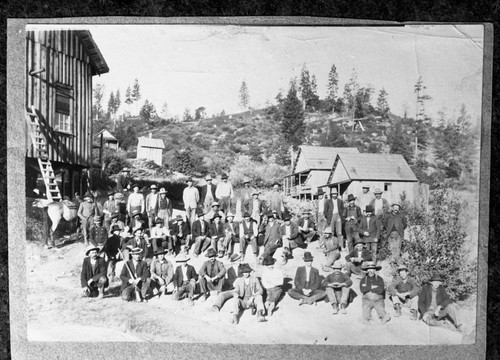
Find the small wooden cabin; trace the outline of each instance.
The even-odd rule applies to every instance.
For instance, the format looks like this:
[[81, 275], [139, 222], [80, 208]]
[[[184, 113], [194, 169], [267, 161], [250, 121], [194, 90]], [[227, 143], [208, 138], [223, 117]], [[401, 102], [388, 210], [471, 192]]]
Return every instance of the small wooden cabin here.
[[119, 145], [119, 141], [106, 129], [103, 129], [95, 135], [95, 142], [97, 142], [97, 146], [100, 148], [107, 148], [115, 150], [118, 150]]
[[32, 190], [42, 183], [48, 199], [56, 201], [65, 196], [73, 197], [76, 191], [82, 195], [86, 191], [89, 184], [87, 173], [92, 161], [92, 84], [93, 76], [110, 72], [108, 67], [89, 30], [54, 30], [52, 31], [26, 31], [26, 92], [25, 96], [26, 114], [26, 169], [27, 195], [32, 196]]
[[162, 139], [156, 139], [152, 138], [152, 134], [150, 132], [148, 137], [138, 137], [137, 154], [137, 159], [146, 159], [152, 161], [161, 166], [162, 164], [162, 154], [165, 147], [164, 143]]

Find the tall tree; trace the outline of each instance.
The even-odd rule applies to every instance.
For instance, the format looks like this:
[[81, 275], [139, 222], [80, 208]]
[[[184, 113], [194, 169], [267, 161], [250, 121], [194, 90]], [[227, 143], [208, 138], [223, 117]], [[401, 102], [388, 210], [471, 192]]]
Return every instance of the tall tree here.
[[344, 89], [343, 97], [345, 105], [345, 110], [346, 114], [344, 115], [349, 115], [354, 116], [355, 108], [355, 103], [356, 93], [357, 95], [359, 90], [359, 86], [356, 69], [355, 71], [354, 67], [352, 72], [351, 77], [347, 83], [345, 84]]
[[141, 99], [141, 95], [140, 86], [138, 79], [136, 78], [134, 81], [131, 94], [131, 98], [133, 102], [136, 102]]
[[113, 115], [115, 112], [115, 97], [113, 92], [111, 92], [109, 97], [108, 104], [108, 111], [110, 115]]
[[239, 94], [240, 100], [239, 104], [242, 108], [247, 109], [249, 106], [250, 97], [249, 96], [249, 91], [245, 80], [243, 80], [240, 87]]
[[121, 98], [120, 91], [118, 88], [115, 94], [114, 105], [115, 114], [116, 113], [117, 113], [120, 107], [121, 103]]
[[205, 107], [201, 106], [202, 107], [198, 107], [195, 111], [195, 116], [194, 120], [197, 121], [201, 120], [201, 119], [205, 118], [206, 115], [205, 110], [206, 110]]
[[304, 114], [301, 102], [297, 95], [297, 87], [295, 81], [291, 81], [290, 87], [287, 96], [284, 101], [279, 112], [281, 127], [281, 131], [287, 144], [296, 150], [303, 142], [305, 134], [305, 127]]
[[142, 119], [147, 123], [148, 122], [156, 116], [156, 110], [154, 104], [151, 103], [146, 99], [141, 109], [139, 114]]
[[300, 89], [300, 96], [303, 102], [304, 108], [310, 107], [314, 111], [318, 104], [319, 98], [317, 94], [317, 88], [316, 79], [314, 74], [311, 76], [305, 64], [304, 63], [301, 73], [299, 91]]
[[338, 94], [338, 76], [337, 72], [336, 67], [333, 63], [328, 76], [328, 85], [327, 100], [332, 101], [336, 101]]
[[169, 116], [169, 110], [167, 102], [164, 102], [161, 108], [160, 115], [161, 118], [166, 120]]
[[96, 120], [102, 117], [103, 115], [103, 108], [102, 101], [104, 94], [104, 85], [100, 84], [96, 84], [93, 89], [93, 100], [94, 98], [93, 107], [93, 115]]
[[374, 110], [371, 104], [371, 96], [373, 89], [369, 87], [360, 87], [357, 92], [354, 99], [354, 118], [363, 118], [366, 114], [370, 113]]
[[183, 115], [183, 121], [186, 122], [192, 122], [193, 120], [193, 118], [191, 114], [189, 109], [187, 108], [186, 108]]
[[410, 146], [411, 140], [404, 131], [401, 121], [395, 121], [392, 125], [388, 132], [387, 137], [387, 143], [390, 148], [390, 153], [395, 154], [400, 154], [404, 157], [407, 162], [410, 162], [412, 158], [412, 151]]
[[125, 103], [129, 105], [133, 103], [131, 88], [129, 85], [126, 90], [125, 99]]
[[379, 93], [377, 100], [377, 109], [381, 114], [382, 118], [388, 118], [388, 114], [390, 110], [388, 102], [388, 94], [385, 89], [386, 88], [382, 88]]
[[423, 84], [423, 80], [421, 76], [420, 76], [417, 81], [417, 82], [414, 87], [414, 93], [415, 91], [417, 97], [416, 100], [416, 120], [420, 120], [425, 121], [427, 118], [425, 111], [425, 105], [426, 101], [430, 100], [433, 98], [428, 95], [424, 91], [428, 88]]

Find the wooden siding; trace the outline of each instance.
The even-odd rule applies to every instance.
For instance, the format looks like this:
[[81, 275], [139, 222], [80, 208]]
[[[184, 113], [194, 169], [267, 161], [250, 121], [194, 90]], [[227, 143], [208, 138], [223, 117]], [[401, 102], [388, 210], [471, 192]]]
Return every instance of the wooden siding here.
[[[41, 124], [48, 146], [48, 155], [50, 160], [73, 165], [90, 166], [91, 162], [92, 133], [91, 126], [92, 94], [92, 77], [94, 73], [90, 60], [84, 49], [79, 37], [75, 31], [68, 30], [64, 31], [28, 31], [26, 38], [26, 98], [25, 105], [28, 110], [32, 105], [38, 110]], [[72, 87], [73, 98], [71, 104], [72, 135], [67, 135], [54, 132], [56, 117], [55, 107], [56, 101], [56, 86], [58, 82]], [[28, 157], [34, 157], [28, 133], [26, 139], [26, 153]], [[38, 70], [45, 67], [45, 71], [31, 76], [28, 72]]]
[[157, 164], [161, 166], [162, 164], [162, 149], [139, 146], [138, 145], [137, 152], [137, 159], [145, 159], [154, 161]]

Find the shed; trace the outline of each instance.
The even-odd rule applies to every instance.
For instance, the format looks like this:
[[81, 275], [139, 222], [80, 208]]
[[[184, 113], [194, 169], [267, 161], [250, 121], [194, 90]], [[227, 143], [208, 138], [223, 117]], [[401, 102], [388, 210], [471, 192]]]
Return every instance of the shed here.
[[157, 164], [161, 166], [162, 164], [162, 153], [165, 146], [162, 139], [158, 139], [152, 138], [152, 133], [149, 133], [149, 137], [138, 137], [137, 154], [137, 159], [145, 159], [154, 161]]
[[104, 129], [97, 133], [95, 137], [97, 141], [99, 148], [105, 147], [110, 149], [117, 150], [118, 150], [119, 142], [107, 129]]
[[338, 147], [327, 147], [311, 146], [301, 145], [297, 153], [293, 158], [292, 173], [284, 178], [284, 188], [285, 194], [302, 199], [312, 199], [317, 193], [317, 188], [326, 183], [336, 156], [340, 153], [359, 153], [358, 148]]

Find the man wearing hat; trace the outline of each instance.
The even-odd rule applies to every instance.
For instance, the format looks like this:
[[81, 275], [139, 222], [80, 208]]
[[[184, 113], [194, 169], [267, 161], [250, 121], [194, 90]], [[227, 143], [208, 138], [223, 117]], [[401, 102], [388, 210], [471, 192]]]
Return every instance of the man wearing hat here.
[[386, 313], [384, 300], [385, 290], [385, 285], [383, 279], [375, 272], [381, 269], [381, 266], [377, 266], [375, 262], [369, 261], [365, 263], [363, 268], [367, 273], [360, 282], [360, 290], [362, 294], [363, 323], [368, 323], [371, 318], [372, 309], [374, 308], [382, 324], [386, 323], [392, 318]]
[[324, 215], [327, 220], [327, 226], [330, 226], [335, 236], [339, 238], [343, 245], [342, 225], [344, 222], [343, 213], [344, 215], [344, 204], [342, 200], [338, 196], [338, 190], [335, 188], [331, 188], [331, 198], [326, 200], [324, 210]]
[[223, 173], [221, 176], [221, 182], [217, 186], [215, 194], [221, 205], [221, 210], [225, 213], [229, 212], [230, 210], [231, 201], [234, 197], [234, 192], [232, 184], [228, 180], [227, 174]]
[[195, 242], [193, 253], [194, 257], [198, 257], [200, 253], [205, 251], [209, 247], [211, 243], [209, 235], [209, 222], [205, 221], [203, 212], [199, 210], [198, 215], [198, 219], [193, 223], [192, 232], [192, 236]]
[[311, 214], [310, 210], [302, 210], [302, 215], [299, 220], [297, 225], [298, 225], [299, 236], [300, 236], [303, 243], [309, 244], [316, 235], [314, 220], [311, 218]]
[[223, 257], [226, 250], [224, 246], [225, 234], [224, 230], [224, 226], [221, 222], [221, 216], [218, 214], [214, 216], [213, 221], [209, 226], [209, 236], [211, 239], [211, 247], [217, 251], [219, 257]]
[[169, 225], [171, 217], [172, 219], [173, 209], [171, 200], [166, 196], [167, 192], [165, 188], [161, 188], [158, 194], [159, 195], [158, 206], [158, 215], [157, 213], [158, 218], [161, 218], [164, 222], [164, 226], [168, 232], [169, 229]]
[[263, 259], [262, 265], [266, 267], [262, 270], [262, 284], [265, 289], [266, 293], [266, 301], [264, 304], [268, 316], [272, 316], [274, 310], [283, 292], [282, 288], [284, 281], [284, 277], [282, 271], [274, 266], [276, 260], [272, 257], [267, 257]]
[[240, 225], [234, 221], [234, 214], [229, 212], [226, 217], [227, 221], [223, 226], [224, 234], [223, 248], [226, 253], [223, 254], [229, 257], [232, 251], [233, 246], [234, 242], [239, 242], [238, 237], [239, 239], [239, 229]]
[[365, 214], [361, 219], [359, 231], [365, 243], [368, 250], [372, 253], [374, 261], [376, 260], [377, 252], [377, 247], [382, 229], [382, 223], [379, 218], [373, 215], [373, 208], [368, 204], [365, 209]]
[[152, 184], [150, 187], [150, 193], [146, 196], [145, 205], [147, 215], [148, 219], [148, 225], [150, 230], [154, 227], [155, 219], [156, 219], [158, 215], [159, 203], [159, 195], [157, 192], [158, 189], [156, 184]]
[[195, 305], [193, 300], [196, 283], [198, 276], [193, 266], [188, 264], [189, 258], [185, 254], [181, 254], [176, 257], [176, 262], [180, 264], [176, 269], [173, 280], [174, 286], [174, 300], [178, 301], [183, 299], [186, 294], [190, 305]]
[[236, 279], [234, 283], [233, 298], [233, 309], [231, 312], [231, 323], [238, 324], [239, 320], [238, 316], [240, 309], [247, 309], [252, 308], [252, 314], [254, 314], [256, 309], [257, 315], [257, 322], [265, 322], [263, 299], [262, 300], [263, 292], [262, 287], [257, 277], [250, 274], [253, 270], [248, 264], [244, 264], [241, 269], [243, 276]]
[[213, 306], [212, 307], [212, 311], [218, 312], [222, 308], [226, 301], [234, 296], [234, 292], [233, 292], [235, 280], [243, 275], [241, 271], [243, 265], [246, 265], [241, 262], [241, 254], [237, 253], [231, 255], [229, 259], [230, 263], [228, 268], [226, 268], [226, 272], [225, 277], [223, 283], [223, 290], [218, 294]]
[[126, 261], [122, 269], [120, 277], [122, 282], [121, 289], [121, 298], [125, 301], [130, 301], [133, 294], [136, 292], [140, 291], [141, 295], [141, 299], [136, 299], [136, 301], [147, 301], [146, 297], [149, 289], [151, 280], [150, 277], [150, 272], [146, 263], [147, 262], [141, 260], [143, 249], [136, 247], [131, 250], [132, 260]]
[[200, 199], [199, 192], [197, 188], [193, 186], [193, 180], [191, 177], [186, 180], [188, 186], [183, 190], [183, 200], [184, 208], [186, 212], [187, 219], [191, 226], [192, 226], [195, 220], [197, 205]]
[[249, 213], [254, 221], [259, 225], [260, 225], [261, 217], [263, 213], [263, 203], [261, 199], [259, 199], [260, 192], [254, 189], [252, 192], [252, 198], [250, 202], [249, 200], [248, 211], [244, 211]]
[[384, 214], [389, 212], [390, 211], [390, 207], [388, 202], [386, 199], [382, 198], [382, 190], [379, 188], [375, 188], [374, 192], [375, 198], [371, 200], [372, 201], [368, 204], [371, 206], [374, 211], [374, 215], [378, 217], [381, 221], [382, 219]]
[[257, 245], [257, 249], [258, 251], [259, 247], [264, 246], [264, 241], [266, 230], [268, 223], [268, 217], [267, 213], [263, 213], [261, 217], [261, 220], [259, 226], [258, 224], [258, 229], [257, 242], [256, 240]]
[[91, 230], [94, 226], [94, 216], [100, 215], [101, 210], [98, 204], [94, 202], [94, 196], [90, 192], [86, 192], [84, 196], [84, 202], [80, 203], [77, 215], [79, 217], [83, 234], [85, 246], [89, 246], [90, 242], [89, 243]]
[[364, 215], [364, 213], [366, 206], [370, 204], [370, 202], [374, 199], [374, 195], [370, 190], [370, 186], [368, 185], [363, 185], [362, 188], [362, 192], [357, 198], [357, 202]]
[[325, 249], [324, 238], [324, 231], [328, 224], [327, 219], [324, 213], [326, 201], [325, 196], [324, 190], [320, 187], [317, 192], [317, 196], [318, 198], [316, 202], [316, 220], [317, 228], [319, 236], [319, 243], [317, 249]]
[[173, 292], [174, 288], [173, 278], [174, 276], [174, 269], [172, 264], [166, 259], [165, 255], [167, 252], [167, 250], [159, 250], [154, 253], [155, 257], [152, 261], [150, 269], [151, 269], [151, 285], [155, 288], [159, 290], [159, 295], [166, 294], [169, 292]]
[[407, 226], [407, 221], [405, 215], [401, 213], [401, 205], [398, 203], [394, 203], [392, 206], [392, 211], [384, 215], [383, 223], [386, 230], [387, 237], [389, 248], [391, 252], [391, 259], [398, 260], [400, 256], [402, 241], [404, 237], [404, 232]]
[[264, 238], [264, 251], [260, 258], [263, 259], [269, 256], [272, 257], [277, 249], [283, 245], [282, 240], [281, 229], [280, 225], [276, 220], [274, 216], [270, 211], [267, 214], [268, 219], [268, 223], [266, 227], [266, 232]]
[[160, 249], [165, 250], [172, 255], [173, 251], [172, 240], [170, 237], [170, 232], [164, 227], [164, 223], [163, 219], [159, 217], [155, 219], [155, 226], [151, 230], [150, 235], [153, 247], [154, 252], [156, 252]]
[[127, 211], [126, 206], [127, 208], [127, 202], [124, 198], [123, 194], [119, 192], [114, 193], [114, 197], [116, 209], [113, 213], [117, 211], [119, 215], [118, 219], [123, 222], [125, 223], [127, 219]]
[[298, 227], [296, 223], [291, 221], [291, 216], [288, 214], [284, 214], [283, 217], [284, 223], [280, 227], [280, 235], [282, 239], [283, 252], [287, 258], [293, 258], [292, 253], [293, 249], [299, 247], [305, 248], [308, 246], [303, 243], [299, 235]]
[[145, 203], [143, 194], [139, 192], [140, 189], [138, 184], [133, 184], [132, 187], [133, 191], [129, 196], [127, 202], [127, 212], [130, 216], [130, 214], [135, 214], [137, 213], [141, 215], [145, 212]]
[[106, 240], [108, 236], [107, 235], [107, 231], [105, 227], [101, 225], [101, 216], [97, 215], [95, 215], [93, 219], [94, 219], [94, 225], [90, 230], [90, 234], [89, 239], [92, 245], [95, 246], [102, 246]]
[[191, 240], [191, 230], [188, 222], [185, 222], [181, 215], [176, 215], [175, 221], [172, 225], [170, 229], [171, 240], [173, 248], [174, 248], [176, 253], [188, 253]]
[[294, 281], [294, 287], [288, 291], [289, 296], [296, 300], [300, 300], [299, 306], [300, 305], [306, 304], [311, 305], [324, 298], [326, 295], [325, 291], [321, 290], [320, 291], [321, 279], [318, 269], [312, 267], [313, 257], [310, 252], [305, 252], [303, 258], [306, 266], [298, 267], [297, 269]]
[[257, 223], [253, 220], [248, 212], [243, 213], [243, 221], [240, 222], [239, 234], [240, 238], [240, 252], [242, 256], [243, 262], [245, 257], [248, 244], [251, 244], [253, 252], [255, 256], [258, 254], [257, 238], [258, 234], [258, 227]]
[[139, 255], [139, 259], [143, 260], [145, 256], [148, 249], [148, 244], [146, 240], [143, 235], [143, 229], [140, 227], [136, 227], [132, 232], [133, 238], [129, 239], [127, 243], [127, 245], [133, 248], [138, 248], [142, 249], [142, 251]]
[[106, 274], [107, 268], [106, 262], [103, 258], [98, 256], [99, 248], [94, 246], [87, 248], [83, 262], [81, 273], [81, 284], [84, 296], [91, 297], [99, 296], [99, 298], [103, 298], [104, 294], [104, 290], [109, 284]]
[[214, 218], [216, 215], [221, 217], [221, 222], [224, 222], [225, 220], [225, 216], [223, 211], [221, 209], [220, 211], [220, 206], [219, 202], [214, 202], [211, 204], [211, 208], [209, 212], [205, 214], [205, 219], [210, 223], [212, 223]]
[[282, 214], [285, 210], [283, 201], [283, 197], [281, 193], [280, 194], [279, 189], [281, 185], [279, 183], [275, 182], [272, 187], [272, 191], [269, 195], [268, 203], [269, 207], [269, 210], [274, 211], [276, 211], [277, 215], [277, 218], [281, 218]]
[[126, 167], [124, 167], [120, 173], [118, 175], [116, 181], [117, 185], [116, 190], [119, 192], [127, 191], [130, 187], [131, 178], [130, 177], [130, 169]]
[[401, 316], [401, 306], [405, 305], [410, 308], [410, 320], [417, 320], [418, 308], [418, 296], [420, 289], [415, 278], [409, 276], [409, 271], [406, 265], [399, 265], [396, 271], [397, 274], [388, 289], [392, 301], [394, 305], [395, 315], [397, 317]]
[[139, 228], [143, 229], [146, 228], [146, 225], [144, 221], [140, 218], [141, 216], [141, 214], [139, 210], [135, 210], [131, 213], [130, 214], [131, 218], [128, 231], [132, 232], [136, 229]]
[[242, 208], [241, 209], [242, 213], [247, 212], [251, 213], [252, 215], [252, 209], [250, 208], [252, 201], [254, 192], [256, 194], [256, 190], [252, 187], [250, 185], [251, 180], [247, 177], [244, 177], [243, 182], [243, 187], [240, 191], [240, 195]]
[[346, 314], [346, 307], [356, 295], [354, 291], [351, 291], [351, 287], [353, 283], [349, 276], [346, 274], [341, 272], [342, 268], [341, 262], [337, 261], [330, 267], [334, 271], [326, 277], [323, 283], [325, 287], [327, 296], [332, 306], [334, 315], [338, 314], [340, 303], [340, 311], [342, 314]]
[[340, 251], [341, 247], [340, 245], [340, 241], [338, 237], [333, 236], [331, 227], [326, 227], [324, 231], [324, 238], [325, 250], [322, 252], [325, 254], [326, 258], [325, 264], [322, 267], [323, 271], [328, 272], [332, 271], [331, 266], [336, 261], [341, 258]]
[[365, 243], [361, 240], [358, 240], [355, 244], [353, 250], [348, 254], [347, 254], [345, 258], [346, 262], [346, 270], [349, 277], [353, 273], [361, 277], [365, 275], [365, 274], [362, 268], [363, 263], [369, 261], [373, 261], [372, 253], [368, 250], [364, 248]]
[[107, 259], [108, 265], [107, 275], [111, 282], [115, 277], [115, 268], [119, 258], [119, 250], [122, 246], [122, 242], [123, 240], [120, 235], [121, 231], [120, 226], [115, 224], [111, 228], [111, 234], [106, 240], [101, 251], [101, 252], [105, 254]]
[[110, 232], [111, 222], [111, 217], [114, 212], [118, 210], [119, 210], [115, 200], [114, 196], [116, 192], [113, 190], [108, 192], [108, 199], [104, 202], [102, 211], [104, 215], [103, 225], [108, 233]]
[[347, 200], [348, 204], [344, 209], [343, 217], [345, 221], [344, 229], [346, 234], [348, 252], [351, 252], [353, 249], [353, 238], [357, 241], [359, 240], [359, 224], [361, 220], [362, 216], [361, 210], [355, 203], [355, 197], [351, 194], [349, 194]]
[[222, 262], [218, 261], [216, 258], [216, 252], [212, 247], [207, 250], [206, 256], [208, 260], [204, 262], [202, 266], [199, 271], [200, 279], [200, 286], [202, 295], [200, 301], [205, 301], [208, 297], [210, 291], [216, 291], [218, 295], [222, 289], [223, 281], [226, 270]]
[[427, 284], [423, 286], [418, 298], [418, 309], [424, 322], [430, 326], [434, 326], [438, 325], [438, 321], [442, 320], [447, 316], [452, 320], [457, 330], [462, 331], [463, 324], [459, 315], [458, 307], [452, 300], [443, 286], [444, 280], [441, 275], [434, 273], [430, 278]]
[[201, 194], [200, 201], [203, 206], [204, 206], [203, 209], [205, 213], [209, 212], [211, 207], [212, 202], [217, 202], [218, 200], [216, 196], [216, 185], [212, 183], [212, 178], [210, 174], [208, 174], [205, 178], [207, 184], [201, 187]]

